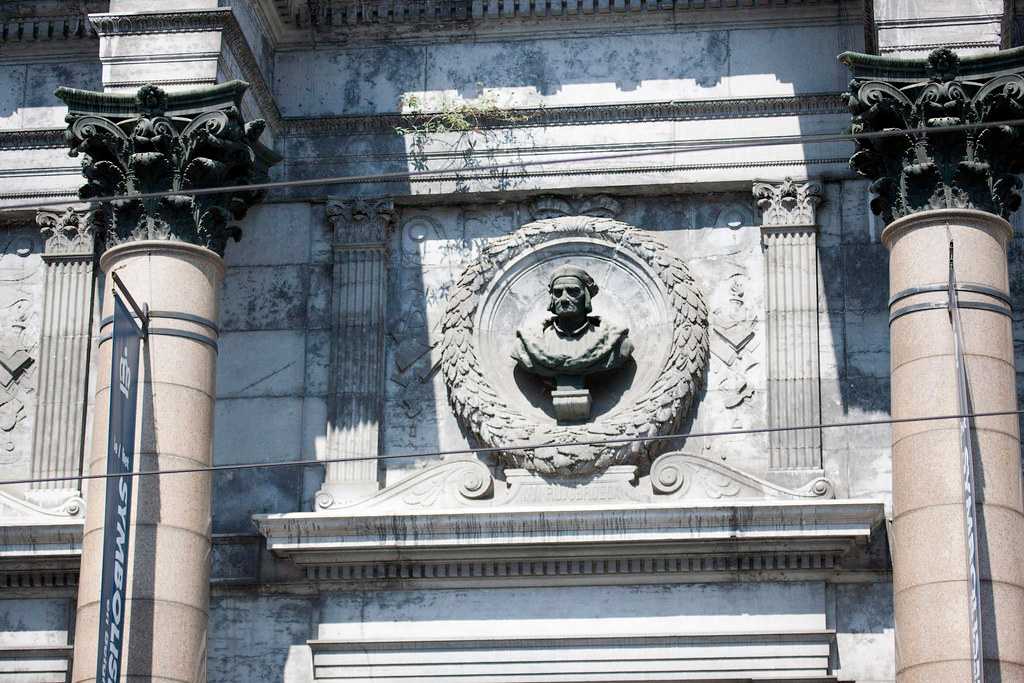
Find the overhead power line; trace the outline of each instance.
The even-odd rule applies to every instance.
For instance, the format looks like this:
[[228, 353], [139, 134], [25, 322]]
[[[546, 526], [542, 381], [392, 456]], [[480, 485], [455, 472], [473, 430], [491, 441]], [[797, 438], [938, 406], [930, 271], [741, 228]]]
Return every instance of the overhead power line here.
[[[3, 205], [2, 210], [21, 209], [39, 209], [85, 203], [91, 205], [128, 199], [146, 199], [170, 196], [193, 195], [197, 196], [279, 188], [400, 182], [420, 178], [442, 180], [464, 180], [487, 179], [491, 173], [543, 166], [596, 161], [650, 157], [675, 152], [713, 151], [740, 148], [803, 144], [819, 144], [879, 139], [905, 135], [933, 135], [1005, 126], [1024, 126], [1024, 118], [996, 122], [961, 124], [937, 128], [890, 129], [861, 133], [839, 133], [783, 135], [689, 141], [650, 141], [627, 144], [638, 148], [620, 152], [468, 167], [457, 169], [422, 170], [277, 181], [210, 188], [200, 188], [98, 197], [88, 199], [14, 202]], [[480, 150], [481, 155], [499, 150]]]
[[[679, 433], [663, 435], [515, 445], [504, 447], [490, 447], [458, 449], [400, 454], [363, 455], [351, 457], [323, 459], [309, 459], [279, 462], [246, 463], [190, 468], [159, 470], [147, 470], [130, 473], [134, 477], [277, 468], [319, 466], [333, 463], [378, 460], [407, 459], [469, 455], [493, 454], [502, 452], [596, 445], [614, 445], [682, 439], [710, 438], [783, 432], [887, 425], [955, 419], [992, 417], [1024, 414], [1024, 410], [1015, 410], [900, 418], [892, 418], [784, 427], [771, 427], [701, 432]], [[102, 479], [127, 476], [127, 474], [97, 474], [30, 479], [2, 480], [0, 485], [32, 484]]]

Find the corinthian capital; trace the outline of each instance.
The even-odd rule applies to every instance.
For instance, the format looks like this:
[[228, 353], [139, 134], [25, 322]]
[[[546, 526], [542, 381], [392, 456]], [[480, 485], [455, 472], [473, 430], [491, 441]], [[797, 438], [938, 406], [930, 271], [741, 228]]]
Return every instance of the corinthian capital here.
[[387, 242], [394, 216], [394, 207], [392, 199], [351, 199], [327, 198], [326, 215], [333, 229], [335, 245], [340, 248], [373, 245], [383, 246]]
[[758, 181], [753, 184], [752, 191], [762, 212], [762, 221], [764, 226], [816, 226], [816, 208], [823, 196], [820, 185], [810, 182], [795, 182], [790, 177], [781, 182], [772, 182]]
[[[54, 94], [68, 105], [66, 137], [70, 156], [81, 156], [85, 183], [79, 190], [79, 198], [120, 197], [100, 204], [93, 217], [108, 247], [126, 241], [145, 239], [176, 239], [203, 246], [222, 254], [228, 237], [239, 239], [241, 230], [231, 222], [243, 218], [248, 208], [262, 199], [262, 191], [233, 190], [215, 194], [189, 194], [190, 190], [242, 186], [265, 181], [267, 169], [281, 158], [257, 141], [265, 125], [262, 120], [246, 122], [240, 113], [240, 101], [248, 86], [240, 80], [222, 84], [170, 94], [153, 85], [142, 86], [135, 95], [94, 92], [61, 87]], [[143, 199], [132, 195], [172, 191], [170, 196]]]
[[[1024, 48], [962, 59], [949, 48], [939, 48], [924, 59], [898, 59], [847, 52], [838, 57], [853, 73], [847, 100], [853, 117], [852, 133], [895, 132], [891, 135], [858, 140], [850, 163], [855, 172], [874, 180], [872, 210], [888, 221], [920, 211], [939, 208], [976, 208], [1006, 217], [1019, 207], [1021, 182], [1018, 176], [1024, 169], [1024, 128], [1019, 123], [1024, 114]], [[920, 128], [920, 132], [896, 132]]]

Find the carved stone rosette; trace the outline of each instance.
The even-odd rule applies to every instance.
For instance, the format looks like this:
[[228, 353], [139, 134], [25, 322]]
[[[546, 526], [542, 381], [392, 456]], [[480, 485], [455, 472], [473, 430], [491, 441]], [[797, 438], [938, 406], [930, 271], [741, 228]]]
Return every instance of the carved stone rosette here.
[[[588, 477], [617, 465], [645, 465], [663, 449], [658, 441], [632, 441], [628, 439], [670, 433], [678, 427], [703, 383], [708, 354], [708, 322], [705, 301], [688, 267], [651, 233], [605, 217], [569, 216], [531, 222], [512, 234], [492, 241], [463, 273], [452, 290], [442, 324], [443, 338], [441, 369], [453, 410], [463, 427], [482, 445], [503, 449], [500, 456], [505, 465], [563, 478]], [[564, 424], [539, 412], [513, 378], [506, 339], [516, 339], [507, 326], [518, 324], [526, 309], [548, 297], [546, 274], [565, 262], [601, 272], [602, 306], [618, 306], [607, 311], [629, 326], [630, 339], [635, 339], [636, 375], [608, 408], [594, 411], [586, 422]], [[552, 444], [539, 449], [517, 449], [523, 444]], [[616, 288], [630, 288], [616, 304]], [[593, 443], [611, 439], [617, 443]]]
[[[116, 196], [125, 198], [104, 202], [90, 215], [93, 224], [108, 248], [125, 241], [148, 239], [180, 240], [208, 248], [222, 255], [228, 237], [239, 239], [241, 230], [231, 222], [243, 218], [248, 208], [262, 199], [263, 191], [234, 190], [213, 194], [187, 194], [191, 190], [241, 186], [265, 181], [267, 169], [281, 158], [257, 141], [264, 128], [263, 120], [244, 121], [239, 104], [249, 84], [239, 81], [170, 94], [153, 85], [142, 86], [135, 95], [94, 92], [61, 87], [54, 94], [68, 105], [66, 138], [70, 156], [81, 156], [86, 183], [78, 191], [82, 200]], [[170, 196], [134, 198], [130, 195], [181, 191]]]
[[974, 208], [1007, 217], [1021, 205], [1019, 173], [1024, 169], [1024, 126], [1007, 122], [1024, 119], [1024, 47], [978, 56], [961, 58], [948, 48], [935, 49], [926, 60], [890, 58], [847, 52], [838, 57], [853, 72], [847, 102], [853, 117], [851, 131], [855, 134], [906, 130], [917, 131], [859, 139], [849, 165], [858, 173], [873, 180], [872, 190], [877, 194], [870, 207], [887, 222], [923, 210], [945, 208]]

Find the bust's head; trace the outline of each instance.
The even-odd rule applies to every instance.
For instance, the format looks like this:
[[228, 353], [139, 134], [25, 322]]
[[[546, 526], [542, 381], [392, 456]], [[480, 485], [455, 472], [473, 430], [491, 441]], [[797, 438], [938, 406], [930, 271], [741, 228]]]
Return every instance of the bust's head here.
[[548, 310], [555, 315], [558, 320], [569, 323], [583, 320], [592, 311], [591, 298], [596, 295], [599, 289], [591, 276], [584, 269], [574, 266], [566, 265], [558, 268], [552, 273], [549, 283], [549, 303]]

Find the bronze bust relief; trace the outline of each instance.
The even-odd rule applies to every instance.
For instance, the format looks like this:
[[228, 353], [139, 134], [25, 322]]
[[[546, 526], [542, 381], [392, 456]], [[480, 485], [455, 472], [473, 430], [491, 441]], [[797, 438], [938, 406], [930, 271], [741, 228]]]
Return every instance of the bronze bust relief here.
[[516, 331], [517, 343], [512, 354], [519, 367], [529, 373], [554, 380], [555, 386], [552, 395], [556, 414], [560, 422], [587, 419], [590, 413], [590, 397], [583, 380], [589, 375], [620, 368], [631, 356], [634, 347], [628, 338], [629, 330], [592, 315], [592, 299], [600, 289], [591, 276], [583, 268], [567, 265], [558, 268], [552, 273], [548, 287], [549, 299], [548, 310], [552, 315], [537, 324], [524, 326]]

